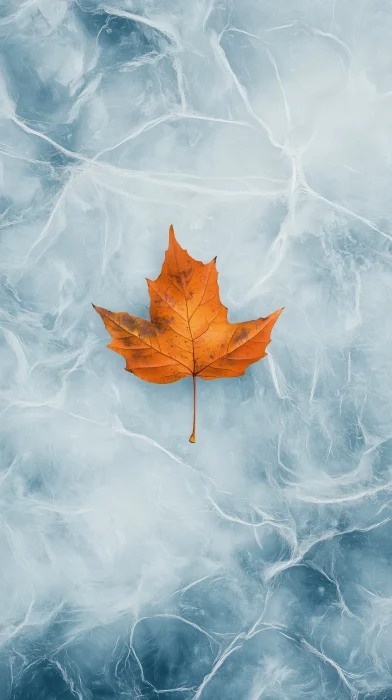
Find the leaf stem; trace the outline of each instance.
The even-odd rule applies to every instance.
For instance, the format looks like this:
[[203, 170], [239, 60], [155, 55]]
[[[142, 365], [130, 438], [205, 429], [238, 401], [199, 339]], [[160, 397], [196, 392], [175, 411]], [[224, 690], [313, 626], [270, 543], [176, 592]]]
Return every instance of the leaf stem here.
[[196, 442], [196, 376], [194, 373], [193, 378], [193, 429], [192, 434], [189, 439], [189, 442], [194, 443]]

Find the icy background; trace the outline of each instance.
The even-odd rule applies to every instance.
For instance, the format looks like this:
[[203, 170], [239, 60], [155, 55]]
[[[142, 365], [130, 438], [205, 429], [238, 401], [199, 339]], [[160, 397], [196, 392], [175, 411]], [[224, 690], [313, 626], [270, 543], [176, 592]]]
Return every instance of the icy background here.
[[[0, 700], [158, 700], [390, 700], [392, 696], [392, 273], [391, 269], [392, 65], [392, 4], [382, 0], [113, 0], [2, 0], [0, 18], [1, 281], [0, 294]], [[198, 383], [198, 443], [188, 444], [192, 420], [192, 381], [163, 386], [150, 385], [123, 371], [124, 359], [105, 348], [110, 338], [90, 303], [147, 317], [149, 304], [145, 278], [158, 276], [172, 222], [180, 243], [204, 263], [217, 255], [221, 296], [232, 321], [252, 319], [286, 306], [273, 331], [269, 355], [238, 379]]]

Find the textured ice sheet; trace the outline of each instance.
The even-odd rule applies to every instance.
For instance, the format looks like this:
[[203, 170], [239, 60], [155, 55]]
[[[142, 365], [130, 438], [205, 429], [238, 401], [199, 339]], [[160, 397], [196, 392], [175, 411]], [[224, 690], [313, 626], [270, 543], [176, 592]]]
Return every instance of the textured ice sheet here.
[[[0, 475], [0, 692], [1, 700], [86, 700], [127, 698], [145, 700], [386, 700], [392, 698], [392, 420], [391, 321], [392, 5], [380, 0], [215, 0], [2, 0], [0, 17], [1, 205], [0, 360], [1, 364]], [[148, 317], [146, 278], [158, 275], [171, 222], [182, 245], [205, 263], [217, 254], [222, 300], [230, 308], [230, 321], [250, 319], [286, 307], [273, 332], [269, 355], [238, 379], [198, 383], [198, 443], [188, 444], [192, 418], [192, 381], [163, 386], [147, 384], [123, 371], [124, 359], [105, 348], [109, 338], [91, 303]]]

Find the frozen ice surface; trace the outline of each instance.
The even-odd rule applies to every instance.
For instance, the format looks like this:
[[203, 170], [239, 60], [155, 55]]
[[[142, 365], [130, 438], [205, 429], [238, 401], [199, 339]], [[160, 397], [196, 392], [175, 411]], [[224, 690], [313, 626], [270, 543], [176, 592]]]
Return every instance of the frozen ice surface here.
[[[1, 0], [0, 147], [1, 164], [0, 238], [0, 700], [157, 700], [387, 700], [392, 698], [392, 281], [391, 178], [392, 156], [392, 4], [377, 0]], [[198, 383], [198, 443], [189, 445], [192, 417], [192, 380], [164, 386], [149, 385], [123, 371], [124, 359], [105, 348], [110, 338], [90, 303], [148, 317], [147, 277], [158, 276], [171, 222], [183, 247], [204, 263], [217, 255], [221, 293], [232, 321], [255, 318], [286, 307], [274, 329], [268, 356], [237, 379]]]

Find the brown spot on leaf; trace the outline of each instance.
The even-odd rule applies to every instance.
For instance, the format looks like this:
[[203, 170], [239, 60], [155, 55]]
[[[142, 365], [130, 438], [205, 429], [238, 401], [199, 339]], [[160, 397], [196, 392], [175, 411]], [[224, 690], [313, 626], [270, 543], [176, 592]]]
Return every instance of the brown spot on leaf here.
[[173, 273], [172, 278], [178, 287], [182, 287], [183, 282], [181, 276], [182, 275], [174, 274]]
[[176, 302], [175, 301], [174, 297], [171, 294], [166, 291], [164, 294], [165, 301], [171, 306], [174, 306]]
[[246, 328], [241, 328], [243, 329], [238, 329], [235, 333], [233, 337], [232, 343], [235, 344], [240, 343], [248, 338], [249, 332]]
[[181, 276], [184, 280], [188, 280], [191, 277], [192, 273], [192, 266], [181, 271]]
[[151, 336], [152, 334], [153, 328], [152, 323], [143, 319], [138, 319], [139, 323], [138, 324], [139, 336], [142, 337]]

